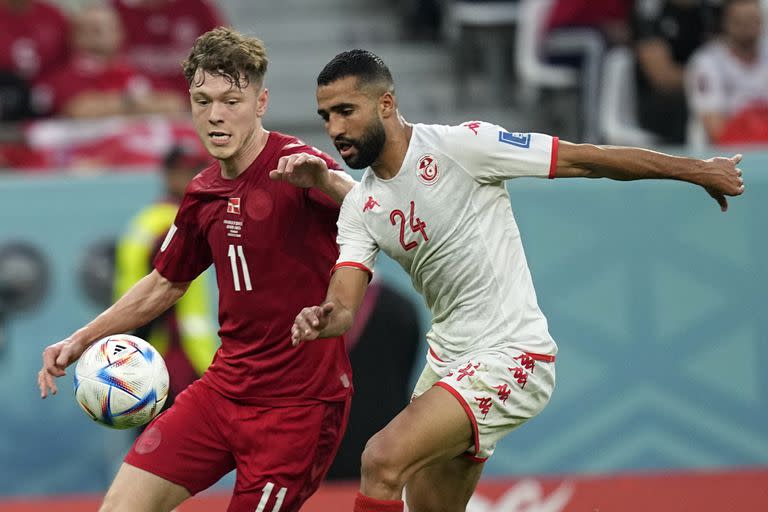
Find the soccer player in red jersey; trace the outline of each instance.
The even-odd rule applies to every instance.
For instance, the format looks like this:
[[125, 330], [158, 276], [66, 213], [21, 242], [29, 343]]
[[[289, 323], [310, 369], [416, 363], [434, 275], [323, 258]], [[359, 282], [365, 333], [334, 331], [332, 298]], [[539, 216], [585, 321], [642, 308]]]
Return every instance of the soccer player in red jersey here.
[[288, 135], [267, 131], [261, 124], [268, 105], [268, 91], [262, 86], [268, 62], [262, 41], [220, 27], [199, 37], [183, 67], [190, 91], [193, 120], [203, 144], [217, 162], [201, 172], [188, 187], [173, 226], [168, 233], [155, 260], [156, 269], [131, 288], [110, 308], [67, 338], [46, 348], [38, 378], [42, 398], [56, 390], [55, 382], [92, 342], [110, 334], [129, 331], [155, 318], [183, 295], [189, 283], [212, 263], [215, 267], [219, 291], [220, 347], [208, 371], [177, 397], [175, 404], [151, 423], [129, 452], [102, 504], [101, 511], [168, 511], [236, 468], [237, 476], [229, 512], [296, 511], [318, 487], [338, 447], [345, 428], [351, 392], [351, 369], [341, 337], [292, 349], [290, 328], [297, 309], [323, 299], [338, 252], [335, 240], [339, 203], [354, 183], [330, 157]]

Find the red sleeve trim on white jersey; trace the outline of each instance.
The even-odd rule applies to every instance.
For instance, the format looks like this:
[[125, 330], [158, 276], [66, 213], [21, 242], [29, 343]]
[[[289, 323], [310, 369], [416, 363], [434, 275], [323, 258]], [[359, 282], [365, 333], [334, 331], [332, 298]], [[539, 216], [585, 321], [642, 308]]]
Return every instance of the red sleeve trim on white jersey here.
[[372, 270], [360, 263], [349, 261], [343, 261], [345, 262], [340, 262], [335, 265], [334, 266], [331, 271], [331, 274], [335, 273], [339, 268], [346, 267], [357, 268], [355, 269], [361, 270], [369, 274], [369, 281], [372, 276]]
[[557, 166], [557, 160], [559, 144], [559, 137], [552, 137], [552, 146], [550, 167], [548, 177], [550, 179], [554, 179], [555, 177]]

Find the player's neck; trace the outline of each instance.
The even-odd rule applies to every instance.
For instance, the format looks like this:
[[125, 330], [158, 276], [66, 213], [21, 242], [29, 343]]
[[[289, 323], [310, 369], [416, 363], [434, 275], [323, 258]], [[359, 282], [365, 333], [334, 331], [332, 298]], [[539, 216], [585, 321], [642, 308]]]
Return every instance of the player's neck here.
[[247, 170], [254, 162], [266, 145], [269, 137], [269, 132], [260, 126], [254, 133], [250, 139], [244, 143], [243, 148], [231, 157], [225, 160], [219, 160], [222, 176], [226, 179], [234, 179]]
[[371, 166], [373, 171], [380, 179], [392, 179], [399, 173], [406, 155], [413, 131], [413, 126], [405, 121], [402, 117], [398, 116], [397, 124], [394, 129], [387, 131], [387, 138], [379, 158]]

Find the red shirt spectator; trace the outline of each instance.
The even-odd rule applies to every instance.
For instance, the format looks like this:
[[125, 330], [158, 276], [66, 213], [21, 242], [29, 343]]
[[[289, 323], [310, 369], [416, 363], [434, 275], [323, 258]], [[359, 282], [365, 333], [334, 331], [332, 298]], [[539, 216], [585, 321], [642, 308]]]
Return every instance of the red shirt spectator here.
[[123, 31], [117, 13], [111, 7], [94, 5], [86, 8], [74, 16], [72, 38], [74, 55], [66, 67], [42, 80], [36, 85], [33, 96], [38, 111], [70, 117], [101, 117], [117, 115], [181, 112], [186, 110], [186, 98], [174, 92], [163, 91], [161, 87], [154, 87], [151, 78], [139, 70], [121, 54]]
[[598, 29], [604, 34], [608, 42], [612, 44], [621, 44], [629, 41], [629, 32], [628, 23], [632, 7], [632, 0], [555, 0], [547, 24], [548, 30], [566, 28], [581, 28], [585, 27]]
[[209, 0], [111, 0], [121, 18], [126, 33], [125, 52], [138, 68], [156, 78], [164, 81], [175, 90], [188, 94], [188, 87], [182, 72], [181, 63], [187, 56], [191, 47], [198, 36], [218, 26], [228, 25], [218, 11]]
[[77, 55], [72, 59], [67, 67], [54, 74], [48, 79], [40, 83], [35, 89], [36, 101], [43, 111], [54, 115], [67, 114], [67, 106], [81, 94], [86, 92], [113, 93], [125, 94], [126, 99], [143, 95], [152, 90], [152, 83], [149, 77], [140, 72], [126, 59], [122, 58], [109, 62], [104, 62], [86, 55]]
[[13, 72], [26, 80], [33, 81], [43, 72], [48, 72], [66, 63], [68, 55], [68, 45], [69, 25], [67, 19], [59, 9], [40, 0], [0, 0], [0, 69]]

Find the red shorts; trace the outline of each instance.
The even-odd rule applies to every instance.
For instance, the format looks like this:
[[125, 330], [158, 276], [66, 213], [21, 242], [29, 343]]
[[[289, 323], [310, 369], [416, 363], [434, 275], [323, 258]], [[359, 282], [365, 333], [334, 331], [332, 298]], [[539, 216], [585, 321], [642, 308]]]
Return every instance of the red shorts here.
[[184, 487], [193, 495], [209, 487], [233, 469], [237, 470], [236, 482], [228, 512], [274, 511], [285, 512], [297, 511], [316, 490], [327, 471], [342, 439], [347, 422], [350, 402], [320, 402], [307, 405], [287, 407], [269, 407], [241, 404], [221, 395], [198, 380], [178, 396], [173, 406], [156, 418], [135, 442], [125, 459], [126, 463], [145, 470]]

